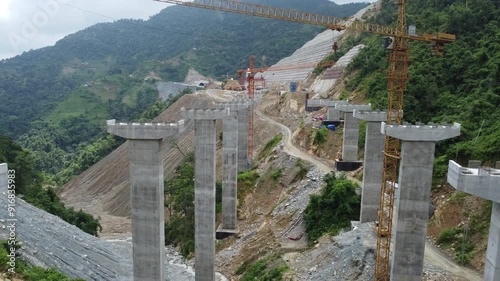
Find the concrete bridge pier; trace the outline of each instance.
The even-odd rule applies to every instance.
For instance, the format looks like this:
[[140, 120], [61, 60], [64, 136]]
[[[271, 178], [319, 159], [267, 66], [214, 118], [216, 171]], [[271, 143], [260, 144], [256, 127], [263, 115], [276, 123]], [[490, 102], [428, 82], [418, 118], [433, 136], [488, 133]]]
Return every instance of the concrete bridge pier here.
[[447, 181], [457, 190], [468, 193], [481, 198], [493, 201], [486, 257], [484, 276], [484, 281], [496, 281], [500, 280], [500, 191], [500, 162], [497, 162], [496, 168], [481, 167], [481, 161], [469, 161], [469, 168], [462, 167], [457, 163], [450, 160], [449, 163]]
[[336, 110], [340, 111], [345, 113], [344, 122], [343, 140], [342, 147], [341, 159], [336, 159], [336, 171], [350, 171], [358, 169], [361, 166], [362, 162], [358, 160], [358, 150], [359, 128], [359, 119], [353, 117], [353, 112], [355, 109], [360, 110], [371, 110], [371, 104], [365, 105], [346, 105], [336, 104]]
[[429, 209], [435, 146], [436, 142], [458, 136], [460, 132], [460, 124], [448, 125], [389, 125], [382, 123], [381, 130], [382, 134], [402, 140], [401, 158], [398, 183], [399, 187], [395, 214], [393, 220], [394, 225], [393, 240], [394, 246], [391, 257], [391, 281], [418, 281], [422, 280], [426, 230], [429, 216]]
[[107, 132], [125, 138], [129, 140], [128, 153], [130, 172], [132, 218], [133, 260], [133, 270], [134, 280], [149, 281], [165, 281], [164, 224], [164, 192], [163, 139], [178, 134], [184, 130], [184, 120], [172, 124], [158, 123], [118, 123], [114, 120], [107, 120]]
[[[239, 163], [239, 146], [244, 142], [239, 142], [240, 138], [247, 138], [248, 134], [247, 131], [242, 132], [239, 127], [241, 123], [245, 122], [248, 118], [248, 104], [243, 101], [235, 101], [237, 102], [224, 103], [215, 105], [219, 109], [223, 109], [230, 108], [230, 116], [223, 119], [223, 155], [222, 188], [222, 222], [216, 234], [216, 239], [222, 239], [237, 233], [237, 177], [238, 167], [243, 163]], [[239, 118], [240, 115], [245, 115], [246, 118]]]
[[187, 110], [182, 108], [182, 116], [186, 119], [192, 119], [195, 123], [195, 219], [195, 281], [215, 281], [215, 194], [216, 172], [215, 168], [216, 162], [216, 120], [226, 118], [230, 116], [230, 110]]
[[0, 194], [4, 193], [7, 194], [8, 190], [8, 165], [7, 163], [4, 163], [0, 164]]
[[385, 137], [380, 131], [381, 123], [387, 119], [387, 112], [354, 110], [353, 117], [358, 119], [367, 121], [366, 126], [366, 131], [364, 155], [363, 170], [363, 174], [360, 221], [361, 223], [375, 221], [377, 220], [378, 212], [380, 205], [380, 193], [381, 187], [384, 155], [383, 153], [385, 142]]

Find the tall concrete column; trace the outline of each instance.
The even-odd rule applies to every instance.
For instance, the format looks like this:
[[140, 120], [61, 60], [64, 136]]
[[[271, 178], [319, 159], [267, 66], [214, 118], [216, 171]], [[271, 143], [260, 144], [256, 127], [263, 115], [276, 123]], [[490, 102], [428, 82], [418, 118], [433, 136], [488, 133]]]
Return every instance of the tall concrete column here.
[[0, 194], [4, 193], [7, 194], [8, 190], [8, 164], [4, 163], [0, 164]]
[[248, 106], [245, 107], [238, 110], [238, 172], [242, 172], [247, 171], [248, 164], [249, 160], [248, 155], [248, 130], [249, 110]]
[[402, 140], [401, 158], [398, 183], [399, 187], [397, 204], [394, 219], [394, 228], [393, 247], [391, 263], [391, 280], [398, 281], [422, 281], [422, 274], [425, 244], [425, 239], [429, 214], [429, 209], [435, 146], [436, 142], [460, 135], [460, 123], [452, 126], [435, 126], [387, 125], [382, 122], [381, 133]]
[[342, 156], [342, 161], [357, 161], [358, 157], [358, 150], [359, 128], [359, 120], [353, 117], [353, 112], [355, 109], [360, 110], [371, 110], [371, 104], [365, 105], [342, 105], [338, 104], [335, 108], [341, 112], [345, 112], [344, 127], [343, 135]]
[[487, 168], [481, 167], [480, 161], [470, 161], [468, 165], [477, 168], [465, 168], [453, 161], [449, 161], [448, 174], [448, 182], [455, 188], [460, 191], [468, 193], [481, 198], [493, 201], [486, 258], [484, 276], [484, 281], [496, 281], [500, 280], [500, 192], [498, 192], [500, 185], [500, 167], [492, 168]]
[[229, 110], [188, 110], [182, 109], [182, 114], [185, 119], [193, 119], [195, 123], [195, 211], [195, 281], [215, 281], [215, 194], [216, 172], [215, 168], [216, 164], [216, 120], [228, 117], [230, 112]]
[[[223, 160], [222, 183], [222, 222], [220, 227], [217, 231], [217, 238], [224, 238], [237, 232], [237, 181], [238, 153], [239, 155], [238, 147], [240, 135], [238, 115], [240, 115], [240, 111], [248, 108], [248, 104], [241, 101], [219, 104], [215, 107], [219, 109], [224, 109], [229, 108], [231, 113], [230, 116], [223, 119]], [[247, 132], [244, 132], [242, 137], [247, 137]]]
[[364, 153], [363, 174], [360, 221], [361, 223], [373, 221], [377, 220], [378, 213], [377, 213], [380, 206], [380, 194], [382, 178], [383, 162], [383, 153], [385, 141], [385, 136], [380, 132], [381, 122], [385, 121], [387, 117], [386, 112], [374, 111], [366, 111], [354, 110], [353, 115], [355, 118], [367, 121], [366, 126], [365, 146]]
[[134, 280], [141, 281], [165, 281], [164, 224], [164, 194], [163, 139], [180, 133], [184, 128], [183, 120], [175, 124], [155, 123], [140, 124], [136, 123], [117, 123], [113, 120], [108, 120], [107, 124], [109, 133], [125, 138], [129, 140], [129, 157], [131, 193], [133, 254], [133, 268]]
[[[217, 104], [215, 108], [220, 109], [230, 108], [231, 114], [236, 113], [238, 122], [237, 126], [238, 134], [238, 149], [237, 172], [243, 172], [247, 170], [248, 156], [248, 104], [250, 101], [246, 99], [241, 99], [233, 102]], [[235, 127], [234, 126], [233, 131]]]
[[236, 230], [237, 206], [237, 160], [238, 150], [237, 152], [238, 136], [237, 131], [238, 121], [236, 115], [231, 114], [231, 116], [224, 119], [223, 124], [223, 167], [222, 190], [222, 223], [221, 228], [228, 230]]

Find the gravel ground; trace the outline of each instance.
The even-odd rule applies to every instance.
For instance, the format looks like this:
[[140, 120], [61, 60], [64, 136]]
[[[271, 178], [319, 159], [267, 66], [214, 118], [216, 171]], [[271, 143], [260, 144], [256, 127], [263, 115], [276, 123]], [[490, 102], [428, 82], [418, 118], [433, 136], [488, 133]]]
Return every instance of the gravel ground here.
[[292, 188], [296, 187], [287, 197], [284, 201], [275, 208], [271, 214], [273, 216], [294, 214], [295, 219], [301, 216], [307, 205], [309, 201], [309, 196], [312, 194], [318, 194], [321, 190], [323, 183], [323, 178], [325, 174], [318, 168], [316, 167], [307, 173], [305, 181], [304, 179], [296, 185], [292, 186]]
[[376, 239], [372, 224], [363, 224], [351, 231], [346, 232], [334, 237], [330, 237], [326, 236], [321, 238], [315, 247], [298, 255], [285, 255], [285, 258], [289, 263], [292, 269], [296, 272], [297, 280], [354, 280], [369, 281], [373, 280], [374, 272], [374, 262], [376, 247]]

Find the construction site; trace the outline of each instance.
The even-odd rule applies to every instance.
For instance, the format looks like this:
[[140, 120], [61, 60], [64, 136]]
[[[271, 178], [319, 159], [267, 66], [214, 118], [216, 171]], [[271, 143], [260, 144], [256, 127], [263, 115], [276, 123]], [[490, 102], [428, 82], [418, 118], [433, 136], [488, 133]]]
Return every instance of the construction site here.
[[[97, 215], [102, 226], [100, 238], [89, 235], [60, 219], [18, 199], [17, 204], [17, 236], [22, 242], [21, 253], [24, 259], [38, 266], [55, 268], [73, 278], [87, 280], [184, 281], [244, 280], [242, 274], [251, 264], [262, 261], [276, 268], [286, 268], [279, 279], [251, 279], [256, 280], [326, 280], [461, 281], [500, 281], [500, 197], [494, 188], [500, 187], [500, 161], [492, 168], [483, 167], [480, 161], [470, 161], [466, 168], [448, 158], [447, 183], [455, 189], [493, 202], [487, 247], [484, 259], [484, 273], [459, 264], [438, 246], [428, 233], [435, 231], [429, 222], [443, 217], [440, 195], [431, 194], [436, 143], [461, 136], [460, 123], [407, 123], [404, 118], [403, 101], [407, 89], [410, 42], [425, 42], [433, 55], [442, 55], [456, 39], [455, 34], [420, 34], [406, 23], [405, 0], [397, 0], [397, 26], [384, 26], [364, 22], [367, 17], [380, 11], [380, 2], [374, 3], [346, 19], [229, 0], [154, 0], [198, 9], [206, 9], [320, 26], [326, 29], [293, 53], [270, 67], [255, 67], [255, 56], [248, 57], [248, 68], [238, 70], [234, 77], [221, 86], [204, 88], [210, 79], [190, 70], [196, 77], [186, 83], [158, 83], [158, 89], [163, 99], [189, 88], [192, 92], [181, 97], [151, 122], [123, 122], [119, 120], [105, 120], [108, 133], [126, 139], [124, 144], [62, 187], [60, 194], [65, 205]], [[332, 63], [324, 58], [335, 54], [346, 39], [360, 33], [375, 34], [386, 39], [383, 47], [388, 54], [389, 68], [385, 74], [388, 83], [387, 108], [378, 110], [358, 92], [346, 93], [346, 69], [365, 46], [360, 44], [348, 49]], [[194, 254], [185, 259], [174, 246], [165, 246], [165, 222], [172, 213], [166, 210], [164, 181], [172, 177], [188, 152], [194, 152]], [[336, 235], [323, 235], [314, 241], [308, 240], [307, 226], [304, 218], [311, 196], [321, 194], [327, 180], [330, 176], [351, 181], [361, 199], [359, 218], [353, 220]], [[0, 205], [8, 206], [8, 164], [0, 164]], [[222, 183], [222, 204], [220, 213], [216, 212], [216, 182]], [[243, 183], [242, 175], [251, 171], [261, 176], [250, 185]], [[321, 145], [315, 143], [315, 132], [327, 128]], [[4, 227], [0, 232], [3, 238], [9, 237], [8, 229]], [[320, 75], [312, 74], [318, 66], [325, 69]]]

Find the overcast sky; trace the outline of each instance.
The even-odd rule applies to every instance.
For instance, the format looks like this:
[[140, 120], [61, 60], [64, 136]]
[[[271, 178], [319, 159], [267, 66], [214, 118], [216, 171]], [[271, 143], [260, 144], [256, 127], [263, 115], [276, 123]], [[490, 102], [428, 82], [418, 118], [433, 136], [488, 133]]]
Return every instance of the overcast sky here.
[[[55, 44], [56, 41], [67, 35], [99, 22], [108, 22], [123, 18], [146, 19], [160, 11], [168, 5], [150, 0], [0, 0], [0, 59], [12, 57], [26, 51]], [[333, 0], [338, 4], [367, 1], [339, 0]]]

